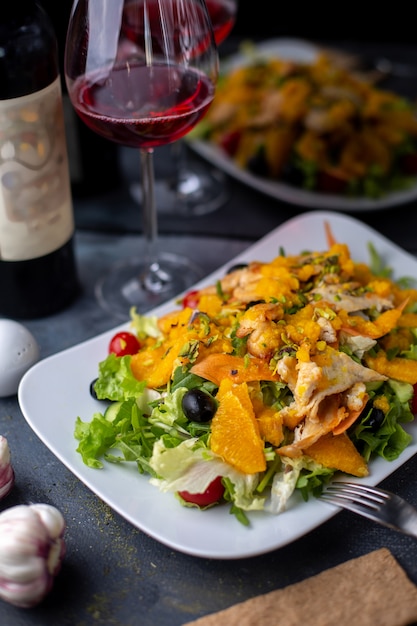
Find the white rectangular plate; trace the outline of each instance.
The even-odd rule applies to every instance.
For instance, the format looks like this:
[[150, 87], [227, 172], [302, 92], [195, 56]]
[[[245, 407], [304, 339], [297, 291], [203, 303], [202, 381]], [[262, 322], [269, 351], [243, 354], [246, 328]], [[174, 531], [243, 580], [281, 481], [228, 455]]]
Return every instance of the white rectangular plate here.
[[[277, 516], [264, 513], [250, 514], [250, 527], [243, 527], [230, 512], [227, 504], [204, 511], [182, 507], [173, 495], [162, 493], [148, 483], [148, 476], [140, 475], [135, 466], [105, 464], [105, 469], [92, 469], [85, 466], [76, 450], [77, 444], [73, 434], [77, 415], [87, 422], [95, 412], [102, 410], [102, 404], [90, 396], [89, 385], [98, 375], [98, 363], [107, 356], [108, 343], [115, 331], [128, 326], [125, 324], [85, 342], [47, 358], [34, 366], [24, 377], [20, 385], [18, 396], [22, 411], [29, 425], [44, 443], [78, 478], [111, 507], [135, 526], [162, 543], [176, 550], [195, 556], [219, 559], [236, 559], [262, 554], [281, 547], [304, 535], [333, 516], [339, 510], [313, 498], [306, 503], [294, 497], [287, 511]], [[408, 276], [417, 277], [417, 259], [356, 219], [341, 214], [323, 211], [303, 214], [288, 221], [201, 282], [196, 287], [212, 283], [224, 275], [231, 264], [255, 260], [268, 261], [278, 255], [281, 247], [289, 254], [297, 254], [304, 250], [327, 250], [324, 223], [328, 222], [336, 239], [349, 245], [352, 257], [358, 261], [369, 263], [368, 242], [372, 242], [387, 264], [393, 268], [395, 277]], [[390, 463], [379, 459], [372, 461], [366, 483], [376, 485], [417, 452], [417, 425], [413, 423], [407, 428], [413, 436], [413, 442], [396, 461]], [[155, 314], [160, 315], [177, 307], [174, 300], [154, 310]]]
[[[188, 139], [190, 147], [202, 157], [227, 174], [245, 184], [273, 198], [295, 205], [318, 210], [327, 209], [354, 212], [359, 212], [385, 209], [411, 202], [417, 198], [417, 180], [409, 188], [389, 193], [379, 198], [355, 197], [311, 191], [293, 186], [282, 181], [270, 179], [256, 175], [248, 170], [237, 166], [236, 162], [214, 143], [203, 140], [194, 140], [191, 135]], [[254, 47], [253, 53], [262, 58], [278, 57], [306, 63], [312, 62], [318, 53], [319, 49], [309, 42], [295, 39], [275, 39], [262, 42]], [[225, 60], [221, 68], [224, 75], [229, 71], [249, 64], [252, 58], [239, 53]]]

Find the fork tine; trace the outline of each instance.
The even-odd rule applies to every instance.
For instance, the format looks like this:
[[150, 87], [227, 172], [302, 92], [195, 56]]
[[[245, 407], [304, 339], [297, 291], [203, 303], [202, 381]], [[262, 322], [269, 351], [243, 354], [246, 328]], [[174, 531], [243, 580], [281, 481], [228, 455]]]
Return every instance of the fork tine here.
[[398, 496], [382, 489], [365, 485], [340, 481], [329, 484], [325, 489], [320, 497], [324, 501], [359, 514], [369, 519], [392, 529], [417, 537], [417, 512], [415, 508]]
[[[388, 525], [386, 522], [384, 522], [376, 516], [378, 509], [375, 505], [373, 507], [366, 504], [357, 504], [353, 501], [347, 496], [342, 494], [338, 495], [330, 495], [322, 494], [321, 499], [329, 503], [340, 507], [348, 510], [352, 512], [357, 513], [374, 521]], [[394, 527], [391, 524], [390, 527]]]
[[[327, 492], [335, 496], [345, 499], [350, 499], [353, 497], [359, 498], [362, 503], [372, 507], [372, 502], [382, 504], [390, 498], [390, 494], [380, 489], [376, 490], [370, 486], [346, 482], [335, 482], [327, 486], [324, 496]], [[373, 507], [376, 509], [379, 507], [375, 506]]]
[[361, 515], [371, 520], [393, 529], [400, 530], [390, 517], [381, 513], [381, 507], [389, 503], [391, 496], [388, 492], [365, 485], [354, 483], [341, 481], [329, 484], [321, 496], [321, 499], [335, 505]]
[[333, 504], [337, 505], [355, 512], [365, 514], [369, 508], [368, 516], [370, 516], [372, 510], [376, 512], [379, 508], [377, 503], [371, 500], [369, 501], [361, 500], [357, 502], [354, 501], [351, 494], [341, 492], [329, 493], [324, 492], [320, 497], [321, 499]]
[[357, 493], [361, 492], [365, 493], [370, 494], [376, 497], [381, 497], [388, 498], [391, 494], [378, 487], [373, 487], [365, 484], [355, 483], [343, 481], [335, 481], [326, 486], [326, 489], [336, 490], [341, 489], [346, 490], [350, 490]]

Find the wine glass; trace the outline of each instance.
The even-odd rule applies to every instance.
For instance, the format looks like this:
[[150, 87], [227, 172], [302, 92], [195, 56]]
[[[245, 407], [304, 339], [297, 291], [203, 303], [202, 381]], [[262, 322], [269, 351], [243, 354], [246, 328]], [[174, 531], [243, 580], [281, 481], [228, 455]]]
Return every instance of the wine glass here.
[[[161, 211], [168, 214], [176, 213], [191, 217], [210, 213], [220, 208], [226, 201], [228, 197], [224, 174], [217, 169], [213, 169], [206, 166], [193, 167], [188, 164], [186, 147], [183, 140], [171, 145], [169, 158], [172, 164], [171, 175], [167, 178], [156, 180], [157, 196], [163, 200]], [[237, 14], [238, 0], [205, 0], [212, 24], [217, 47], [228, 37], [235, 23]], [[134, 198], [141, 203], [142, 191], [139, 185], [134, 183], [131, 187], [131, 192]], [[129, 35], [134, 42], [137, 25], [131, 20]], [[130, 0], [133, 6], [138, 0]]]
[[[177, 207], [180, 213], [197, 216], [213, 212], [222, 206], [228, 198], [224, 175], [218, 170], [212, 170], [207, 167], [199, 170], [193, 169], [187, 164], [186, 150], [183, 140], [171, 146], [178, 156], [174, 163], [178, 164], [172, 185], [178, 198]], [[218, 46], [228, 37], [236, 21], [238, 0], [206, 0], [206, 4], [212, 23], [215, 41]]]
[[238, 0], [206, 0], [207, 9], [209, 13], [213, 28], [214, 35], [217, 46], [219, 46], [229, 35], [235, 23], [236, 19], [238, 4]]
[[[93, 131], [121, 145], [139, 149], [141, 169], [143, 225], [146, 247], [141, 258], [120, 262], [101, 279], [96, 290], [100, 305], [118, 317], [127, 318], [131, 307], [143, 312], [185, 290], [202, 276], [200, 269], [183, 256], [163, 253], [158, 248], [157, 208], [155, 202], [153, 152], [155, 148], [178, 140], [191, 130], [204, 115], [213, 99], [218, 75], [218, 56], [210, 18], [204, 0], [75, 0], [71, 9], [64, 55], [65, 76], [70, 99], [79, 116]], [[136, 28], [134, 40], [128, 35], [131, 21], [142, 28]]]

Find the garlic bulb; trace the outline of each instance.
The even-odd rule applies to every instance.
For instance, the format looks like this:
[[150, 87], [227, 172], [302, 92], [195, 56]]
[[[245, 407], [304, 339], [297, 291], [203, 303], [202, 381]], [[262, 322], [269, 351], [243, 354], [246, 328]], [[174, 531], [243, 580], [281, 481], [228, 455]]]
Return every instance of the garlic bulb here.
[[7, 440], [4, 436], [0, 435], [0, 500], [8, 494], [13, 487], [15, 478], [13, 468], [11, 462], [10, 452]]
[[63, 537], [65, 529], [65, 521], [61, 513], [55, 507], [45, 504], [16, 505], [0, 513], [0, 598], [18, 607], [29, 608], [39, 603], [51, 589], [55, 575], [59, 572], [62, 560], [65, 553], [65, 543]]

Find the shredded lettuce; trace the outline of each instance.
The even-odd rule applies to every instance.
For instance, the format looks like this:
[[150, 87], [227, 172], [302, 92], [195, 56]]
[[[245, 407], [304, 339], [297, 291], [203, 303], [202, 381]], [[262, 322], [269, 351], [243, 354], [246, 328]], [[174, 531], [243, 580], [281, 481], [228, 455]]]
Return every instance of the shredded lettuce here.
[[133, 330], [139, 338], [144, 337], [151, 337], [158, 338], [161, 334], [161, 333], [158, 327], [158, 320], [157, 316], [148, 316], [137, 313], [135, 307], [133, 307], [130, 312], [131, 318], [131, 325]]
[[113, 401], [119, 401], [138, 396], [142, 393], [146, 386], [146, 382], [138, 381], [133, 375], [130, 366], [131, 356], [118, 357], [111, 352], [106, 359], [99, 364], [99, 376], [94, 386], [94, 389], [98, 399], [107, 399]]
[[114, 443], [115, 439], [112, 424], [107, 421], [101, 414], [96, 413], [90, 422], [84, 422], [78, 417], [76, 421], [74, 435], [76, 439], [80, 441], [77, 450], [81, 455], [84, 463], [88, 466], [94, 468], [103, 468], [103, 463], [100, 459], [105, 453]]
[[150, 482], [164, 492], [188, 491], [190, 493], [203, 493], [217, 476], [230, 479], [234, 486], [233, 501], [236, 506], [244, 510], [263, 510], [264, 498], [258, 497], [254, 493], [259, 480], [258, 475], [246, 475], [233, 468], [205, 446], [202, 446], [197, 438], [192, 438], [179, 444], [174, 448], [166, 447], [163, 440], [156, 441], [150, 463], [158, 478], [152, 478]]

